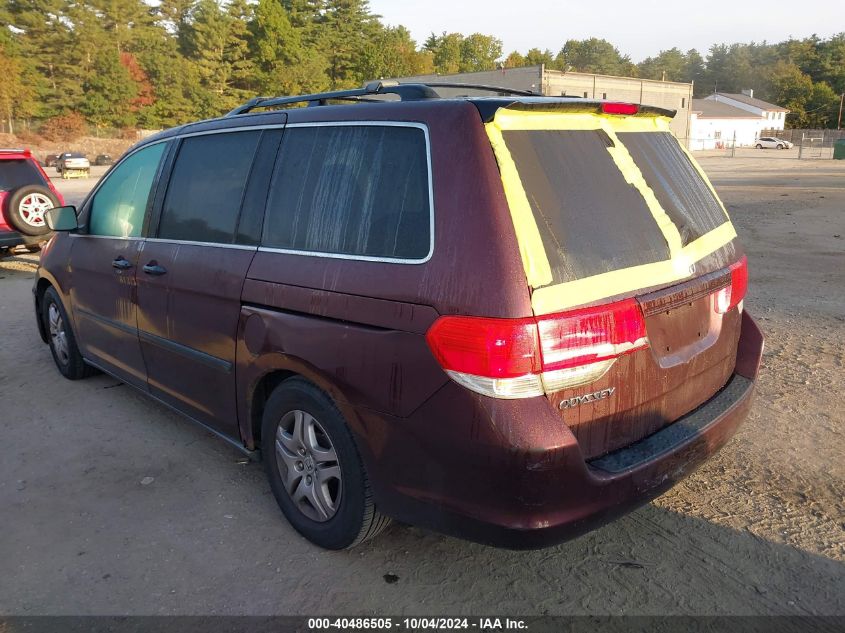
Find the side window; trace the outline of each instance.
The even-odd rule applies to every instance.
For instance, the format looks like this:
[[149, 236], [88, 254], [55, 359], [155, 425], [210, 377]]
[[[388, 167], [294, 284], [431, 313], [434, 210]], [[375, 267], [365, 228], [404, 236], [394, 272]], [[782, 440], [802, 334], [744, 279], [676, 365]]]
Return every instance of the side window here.
[[284, 134], [269, 193], [262, 242], [263, 246], [318, 253], [396, 259], [421, 260], [429, 254], [431, 239], [431, 215], [426, 138], [423, 130], [417, 127], [352, 125], [287, 128]]
[[158, 233], [158, 238], [203, 242], [233, 243], [243, 195], [261, 134], [260, 130], [254, 131], [210, 134], [185, 138], [181, 145], [171, 175], [163, 206]]
[[141, 149], [124, 160], [110, 173], [92, 199], [87, 233], [94, 235], [121, 237], [139, 237], [141, 233], [150, 192], [166, 143], [161, 142]]

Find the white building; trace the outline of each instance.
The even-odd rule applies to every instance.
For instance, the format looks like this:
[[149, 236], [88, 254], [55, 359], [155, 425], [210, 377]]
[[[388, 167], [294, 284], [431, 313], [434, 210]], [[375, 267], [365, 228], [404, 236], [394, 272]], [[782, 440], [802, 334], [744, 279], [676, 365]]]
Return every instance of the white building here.
[[784, 129], [784, 119], [788, 110], [753, 97], [753, 91], [747, 90], [742, 94], [716, 93], [704, 99], [694, 99], [691, 107], [690, 138], [689, 146], [691, 150], [714, 149], [731, 146], [735, 141], [737, 146], [752, 146], [764, 130]]
[[714, 93], [705, 99], [723, 103], [751, 112], [759, 116], [765, 120], [764, 129], [784, 129], [785, 117], [789, 110], [762, 100], [754, 98], [754, 93], [753, 89], [748, 89], [739, 94], [733, 93]]

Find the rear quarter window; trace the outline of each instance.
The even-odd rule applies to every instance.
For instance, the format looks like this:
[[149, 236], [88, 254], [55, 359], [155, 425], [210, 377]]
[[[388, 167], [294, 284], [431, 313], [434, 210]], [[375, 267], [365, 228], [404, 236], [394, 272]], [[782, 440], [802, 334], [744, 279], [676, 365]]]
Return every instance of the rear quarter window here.
[[270, 187], [262, 241], [262, 246], [307, 253], [404, 260], [422, 260], [430, 254], [432, 205], [430, 199], [427, 142], [424, 130], [418, 127], [375, 125], [289, 127], [285, 130]]
[[37, 185], [46, 186], [47, 184], [39, 169], [28, 160], [22, 159], [20, 160], [14, 159], [0, 161], [0, 191], [10, 191], [26, 185]]
[[503, 132], [503, 137], [515, 164], [533, 212], [552, 272], [552, 283], [563, 283], [619, 269], [662, 261], [669, 258], [668, 246], [664, 237], [640, 193], [626, 181], [607, 150], [614, 143], [603, 130], [519, 130]]
[[616, 134], [628, 150], [649, 186], [654, 192], [660, 204], [680, 232], [682, 244], [686, 245], [729, 220], [713, 192], [670, 132], [625, 132]]

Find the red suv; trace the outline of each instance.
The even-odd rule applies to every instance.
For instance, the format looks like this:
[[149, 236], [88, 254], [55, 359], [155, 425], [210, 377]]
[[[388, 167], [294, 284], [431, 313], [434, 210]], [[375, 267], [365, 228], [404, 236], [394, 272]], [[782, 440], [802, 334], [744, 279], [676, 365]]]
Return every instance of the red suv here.
[[0, 149], [0, 229], [0, 248], [10, 248], [20, 245], [34, 245], [45, 240], [50, 230], [45, 221], [44, 214], [48, 209], [65, 204], [63, 199], [39, 164], [27, 149]]
[[687, 475], [728, 441], [749, 410], [762, 351], [762, 335], [744, 306], [748, 265], [727, 213], [703, 172], [669, 131], [670, 111], [637, 105], [534, 96], [498, 88], [496, 97], [439, 98], [436, 85], [375, 83], [358, 90], [251, 101], [223, 118], [173, 128], [138, 144], [119, 160], [76, 212], [71, 206], [47, 212], [57, 235], [43, 254], [34, 290], [38, 326], [62, 375], [79, 380], [99, 368], [185, 415], [251, 455], [261, 454], [274, 495], [289, 522], [311, 541], [330, 548], [346, 548], [379, 533], [391, 517], [496, 545], [535, 547], [574, 536], [653, 498]]

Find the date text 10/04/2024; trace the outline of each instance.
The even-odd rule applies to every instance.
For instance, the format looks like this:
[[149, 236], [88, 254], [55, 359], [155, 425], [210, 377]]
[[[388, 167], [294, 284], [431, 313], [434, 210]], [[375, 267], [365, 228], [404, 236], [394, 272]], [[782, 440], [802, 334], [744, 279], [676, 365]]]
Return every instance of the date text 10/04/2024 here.
[[508, 618], [490, 617], [466, 618], [465, 617], [451, 618], [432, 617], [380, 618], [353, 617], [351, 618], [309, 618], [307, 623], [308, 629], [313, 631], [322, 630], [415, 630], [473, 630], [488, 633], [495, 633], [508, 630], [523, 630], [528, 628], [525, 620]]

